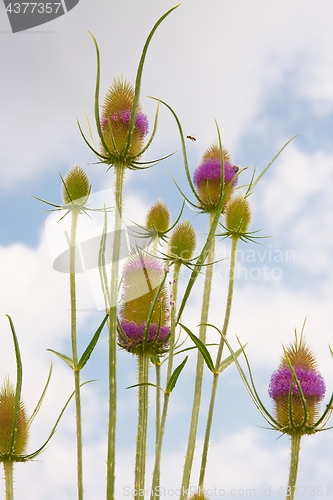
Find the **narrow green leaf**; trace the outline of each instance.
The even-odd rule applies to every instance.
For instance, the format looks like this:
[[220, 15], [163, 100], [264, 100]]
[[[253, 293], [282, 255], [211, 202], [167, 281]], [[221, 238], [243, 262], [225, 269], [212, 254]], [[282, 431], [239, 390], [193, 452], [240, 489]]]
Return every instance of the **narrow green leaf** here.
[[105, 141], [101, 126], [100, 120], [99, 107], [99, 101], [100, 79], [100, 54], [98, 44], [95, 38], [91, 32], [89, 32], [93, 40], [95, 46], [97, 63], [96, 77], [95, 96], [95, 119], [97, 131], [103, 146], [105, 150], [111, 155], [111, 154]]
[[154, 34], [159, 26], [168, 15], [177, 8], [181, 5], [179, 4], [172, 8], [167, 11], [164, 15], [160, 17], [153, 27], [148, 36], [142, 51], [142, 54], [139, 63], [136, 76], [135, 89], [134, 99], [131, 114], [129, 125], [128, 137], [126, 149], [124, 154], [127, 155], [130, 148], [133, 133], [135, 125], [135, 121], [138, 108], [141, 88], [141, 84], [143, 69], [148, 48], [152, 39]]
[[45, 386], [43, 390], [40, 398], [29, 420], [29, 424], [30, 426], [32, 422], [38, 413], [44, 398], [50, 381], [52, 372], [52, 363], [51, 363], [49, 372], [47, 380]]
[[10, 316], [6, 315], [9, 321], [12, 333], [14, 345], [16, 359], [17, 371], [17, 376], [15, 398], [15, 403], [13, 421], [13, 426], [12, 430], [11, 443], [9, 452], [9, 456], [12, 454], [15, 442], [20, 407], [22, 384], [22, 364], [19, 346], [18, 339], [15, 330], [14, 325]]
[[52, 349], [46, 349], [51, 352], [57, 356], [61, 359], [73, 370], [74, 370], [74, 363], [72, 359], [72, 358], [69, 357]]
[[263, 176], [278, 157], [291, 141], [292, 141], [299, 135], [295, 135], [295, 136], [288, 140], [269, 163], [258, 176], [249, 187], [249, 189], [247, 195], [251, 194], [255, 187]]
[[183, 369], [188, 359], [188, 356], [186, 356], [186, 357], [178, 367], [176, 367], [171, 376], [168, 382], [166, 389], [166, 394], [170, 394], [174, 388], [177, 382], [181, 372]]
[[163, 392], [165, 391], [159, 386], [155, 384], [147, 382], [144, 383], [140, 383], [136, 384], [126, 387], [126, 389], [129, 389], [141, 386], [151, 386], [157, 388]]
[[85, 365], [89, 359], [93, 351], [100, 336], [102, 330], [108, 318], [109, 314], [107, 313], [98, 329], [97, 330], [80, 359], [78, 365], [78, 369], [81, 370]]
[[196, 336], [186, 327], [180, 323], [179, 322], [180, 325], [186, 332], [190, 337], [193, 342], [195, 343], [202, 355], [210, 371], [214, 372], [215, 370], [213, 362], [209, 352], [206, 347], [200, 339]]
[[[234, 361], [234, 357], [231, 355], [222, 361], [218, 369], [218, 372], [221, 373]], [[243, 351], [243, 347], [244, 349], [246, 347], [246, 343], [244, 346], [240, 348], [235, 352], [234, 353], [235, 358], [237, 359]]]
[[[22, 456], [23, 461], [32, 460], [38, 456], [45, 448], [55, 433], [57, 429], [57, 427], [65, 411], [71, 400], [75, 394], [75, 391], [73, 391], [61, 411], [48, 437], [44, 444], [34, 452], [30, 454]], [[80, 384], [80, 388], [87, 384], [93, 382], [95, 382], [95, 380], [90, 380]]]

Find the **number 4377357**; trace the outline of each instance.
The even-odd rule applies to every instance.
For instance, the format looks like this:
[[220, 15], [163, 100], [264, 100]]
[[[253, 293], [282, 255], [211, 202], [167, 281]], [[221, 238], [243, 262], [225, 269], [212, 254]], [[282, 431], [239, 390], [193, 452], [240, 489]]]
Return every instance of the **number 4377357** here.
[[19, 3], [9, 3], [6, 9], [7, 12], [17, 14], [22, 13], [20, 14], [37, 13], [41, 13], [39, 14], [45, 13], [49, 14], [53, 13], [57, 14], [58, 11], [61, 6], [61, 2], [57, 3], [36, 3], [32, 2], [26, 3], [25, 2]]

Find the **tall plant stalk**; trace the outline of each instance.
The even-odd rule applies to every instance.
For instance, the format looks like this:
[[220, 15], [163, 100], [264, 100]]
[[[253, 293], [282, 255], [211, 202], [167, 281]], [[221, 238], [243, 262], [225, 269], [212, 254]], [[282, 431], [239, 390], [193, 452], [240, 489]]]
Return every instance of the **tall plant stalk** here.
[[290, 467], [288, 484], [286, 496], [286, 499], [294, 500], [296, 489], [296, 483], [298, 471], [298, 467], [299, 459], [301, 435], [300, 433], [293, 433], [291, 436], [291, 452]]
[[135, 475], [135, 500], [142, 500], [142, 492], [145, 487], [146, 452], [147, 444], [148, 411], [149, 400], [148, 399], [148, 392], [149, 370], [150, 357], [149, 352], [143, 349], [142, 353], [138, 354], [138, 382], [139, 386], [138, 391], [138, 422], [137, 433], [136, 452]]
[[232, 239], [231, 255], [230, 260], [229, 278], [228, 293], [224, 321], [222, 329], [222, 333], [215, 364], [215, 370], [213, 374], [213, 379], [209, 409], [207, 417], [206, 429], [205, 433], [203, 449], [201, 460], [201, 464], [199, 480], [199, 492], [203, 488], [207, 462], [208, 451], [215, 404], [219, 377], [220, 373], [220, 367], [224, 345], [224, 338], [227, 333], [230, 317], [232, 304], [235, 276], [236, 254], [237, 245], [239, 240], [238, 236], [233, 236]]
[[[159, 421], [157, 439], [156, 438], [155, 460], [151, 491], [151, 500], [153, 500], [158, 496], [157, 493], [160, 482], [160, 465], [163, 440], [170, 396], [170, 392], [166, 390], [164, 393], [163, 407], [162, 414]], [[171, 310], [171, 324], [169, 346], [167, 377], [166, 379], [167, 385], [170, 380], [172, 373], [174, 355], [175, 341], [176, 317], [176, 309], [178, 290], [179, 274], [180, 272], [181, 262], [177, 261], [174, 266], [173, 282], [172, 291], [172, 296], [174, 304]], [[156, 381], [156, 385], [160, 387], [160, 383]], [[160, 388], [156, 389], [160, 394]]]
[[123, 202], [124, 166], [118, 165], [115, 169], [116, 174], [115, 197], [115, 219], [111, 271], [110, 302], [109, 319], [109, 409], [108, 432], [107, 472], [107, 500], [114, 500], [115, 476], [115, 471], [116, 431], [117, 403], [116, 357], [117, 341], [117, 309], [119, 276], [119, 263], [121, 247], [121, 235]]
[[6, 495], [5, 499], [8, 500], [14, 500], [14, 496], [13, 475], [13, 461], [11, 460], [6, 460], [4, 461], [3, 462], [4, 469], [5, 483], [5, 491]]
[[[200, 352], [198, 352], [195, 383], [190, 428], [182, 482], [180, 500], [184, 500], [187, 496], [187, 492], [190, 484], [191, 473], [196, 443], [197, 431], [202, 389], [202, 384], [204, 365], [204, 360]], [[213, 237], [210, 242], [206, 264], [206, 270], [204, 286], [199, 334], [199, 338], [204, 345], [206, 341], [206, 334], [212, 284], [214, 255], [215, 249], [215, 237]], [[210, 215], [210, 226], [211, 226], [216, 215], [213, 211]]]
[[82, 448], [82, 430], [81, 407], [80, 384], [80, 369], [78, 365], [77, 338], [77, 325], [76, 290], [76, 268], [75, 264], [76, 256], [76, 236], [78, 220], [80, 209], [75, 207], [71, 212], [72, 216], [70, 242], [70, 293], [71, 315], [71, 335], [72, 353], [74, 378], [75, 396], [76, 420], [77, 457], [77, 477], [78, 499], [83, 500], [83, 471]]

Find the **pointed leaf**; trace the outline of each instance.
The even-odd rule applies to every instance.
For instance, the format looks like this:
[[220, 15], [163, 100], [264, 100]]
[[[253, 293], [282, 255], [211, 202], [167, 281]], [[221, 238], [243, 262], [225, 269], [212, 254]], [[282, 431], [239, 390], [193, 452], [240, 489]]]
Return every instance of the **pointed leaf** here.
[[74, 363], [72, 359], [72, 358], [69, 357], [52, 349], [46, 349], [51, 352], [57, 356], [61, 359], [73, 370], [74, 370]]
[[[23, 455], [22, 457], [23, 461], [32, 460], [38, 456], [45, 448], [55, 433], [57, 429], [57, 427], [65, 411], [71, 400], [75, 394], [75, 391], [73, 391], [61, 411], [48, 437], [44, 444], [34, 452], [28, 455]], [[95, 380], [90, 380], [80, 384], [80, 388], [87, 384], [93, 382], [95, 382]]]
[[147, 382], [143, 382], [145, 383], [140, 383], [136, 384], [126, 387], [126, 389], [129, 389], [142, 386], [151, 386], [159, 389], [163, 392], [164, 392], [162, 388], [159, 386], [155, 384]]
[[20, 352], [19, 345], [13, 322], [10, 316], [6, 315], [9, 321], [12, 333], [15, 351], [17, 370], [17, 376], [15, 396], [15, 403], [13, 419], [13, 424], [11, 440], [9, 455], [12, 454], [16, 438], [17, 426], [19, 415], [21, 397], [22, 381], [22, 364]]
[[188, 356], [186, 356], [186, 357], [181, 364], [177, 367], [176, 367], [171, 376], [168, 382], [165, 393], [168, 394], [170, 394], [174, 388], [177, 382], [181, 372], [183, 369], [188, 359]]
[[213, 362], [209, 352], [203, 342], [196, 336], [186, 327], [183, 325], [179, 323], [180, 325], [186, 332], [190, 337], [193, 342], [195, 343], [202, 355], [210, 371], [214, 372], [215, 370]]
[[129, 125], [127, 145], [125, 151], [125, 157], [128, 153], [131, 145], [137, 111], [139, 104], [141, 85], [142, 76], [145, 60], [149, 46], [154, 34], [159, 26], [168, 15], [177, 8], [181, 5], [179, 4], [170, 9], [162, 16], [158, 20], [153, 27], [149, 34], [145, 43], [139, 63], [136, 76], [135, 86], [135, 90], [134, 99], [132, 107], [130, 120]]
[[80, 359], [78, 365], [78, 369], [81, 370], [85, 365], [89, 359], [93, 351], [100, 336], [102, 330], [109, 316], [108, 312], [97, 330]]
[[38, 413], [44, 398], [50, 381], [52, 372], [52, 363], [51, 363], [49, 372], [47, 380], [45, 386], [43, 390], [40, 398], [33, 412], [30, 417], [29, 421], [29, 425], [31, 425], [32, 422]]
[[[218, 372], [221, 373], [234, 361], [234, 357], [231, 355], [222, 361], [219, 367]], [[244, 346], [240, 348], [235, 352], [234, 353], [235, 358], [238, 358], [241, 353], [243, 352], [243, 348], [245, 348], [247, 344], [244, 345]]]

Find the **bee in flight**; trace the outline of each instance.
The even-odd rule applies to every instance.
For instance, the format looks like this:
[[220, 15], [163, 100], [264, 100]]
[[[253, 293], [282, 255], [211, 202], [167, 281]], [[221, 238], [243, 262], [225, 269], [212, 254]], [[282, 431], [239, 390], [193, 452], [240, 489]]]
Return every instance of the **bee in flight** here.
[[186, 138], [187, 138], [193, 142], [197, 140], [196, 139], [195, 137], [191, 135], [187, 135]]
[[239, 167], [237, 165], [233, 165], [233, 169], [236, 174], [239, 170]]

